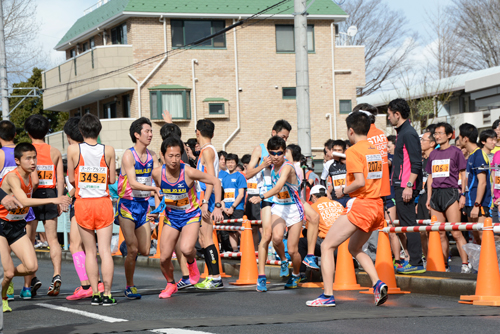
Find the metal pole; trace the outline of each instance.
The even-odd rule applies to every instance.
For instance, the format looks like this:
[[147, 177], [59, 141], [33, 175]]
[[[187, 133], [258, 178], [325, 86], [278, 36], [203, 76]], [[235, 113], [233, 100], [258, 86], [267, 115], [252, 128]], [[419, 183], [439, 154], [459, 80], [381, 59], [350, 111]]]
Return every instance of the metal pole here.
[[7, 63], [5, 43], [4, 25], [3, 18], [3, 5], [1, 0], [0, 1], [0, 80], [2, 104], [2, 116], [4, 120], [9, 120], [9, 104], [8, 93], [7, 70]]
[[307, 39], [307, 23], [306, 0], [294, 0], [294, 21], [295, 43], [296, 69], [296, 92], [297, 114], [298, 142], [304, 156], [308, 157], [312, 157], [311, 144], [310, 109], [309, 94], [308, 52]]

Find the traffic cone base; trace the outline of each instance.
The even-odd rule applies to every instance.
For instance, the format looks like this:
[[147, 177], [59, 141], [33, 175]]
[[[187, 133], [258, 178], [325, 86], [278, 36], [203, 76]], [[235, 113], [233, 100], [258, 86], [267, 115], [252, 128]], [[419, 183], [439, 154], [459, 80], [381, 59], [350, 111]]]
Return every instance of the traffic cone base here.
[[297, 284], [301, 287], [306, 288], [323, 288], [324, 286], [323, 282], [307, 282], [305, 283], [301, 283]]
[[[399, 288], [388, 288], [388, 294], [409, 294], [412, 293], [408, 291], [404, 291]], [[369, 288], [371, 289], [364, 291], [360, 291], [361, 294], [373, 294], [373, 288]]]
[[253, 239], [252, 229], [251, 225], [246, 216], [244, 216], [243, 219], [244, 220], [243, 224], [244, 230], [241, 235], [241, 244], [240, 248], [242, 253], [240, 266], [239, 277], [236, 282], [230, 282], [230, 284], [238, 286], [241, 285], [252, 285], [257, 284], [258, 274], [257, 262]]

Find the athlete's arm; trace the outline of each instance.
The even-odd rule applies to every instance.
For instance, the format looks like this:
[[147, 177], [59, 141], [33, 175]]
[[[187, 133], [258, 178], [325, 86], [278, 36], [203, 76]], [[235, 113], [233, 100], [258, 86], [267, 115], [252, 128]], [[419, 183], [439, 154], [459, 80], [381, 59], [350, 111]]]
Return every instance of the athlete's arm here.
[[[482, 172], [478, 174], [477, 175], [478, 182], [476, 194], [475, 203], [479, 203], [482, 207], [482, 200], [484, 196], [486, 189], [486, 176], [485, 172]], [[470, 214], [471, 219], [472, 218], [478, 218], [479, 214], [479, 209], [481, 208], [474, 206]]]
[[5, 177], [5, 182], [10, 191], [19, 201], [25, 207], [32, 207], [45, 205], [50, 204], [60, 205], [68, 207], [71, 203], [71, 199], [67, 196], [60, 196], [56, 198], [47, 198], [43, 199], [35, 198], [37, 199], [28, 198], [25, 193], [22, 189], [21, 184], [21, 180], [14, 174], [10, 174]]
[[251, 159], [249, 163], [247, 168], [246, 175], [245, 175], [247, 180], [255, 176], [256, 175], [266, 167], [270, 166], [271, 165], [271, 161], [270, 157], [268, 157], [264, 158], [263, 164], [259, 164], [262, 152], [261, 146], [257, 146], [253, 151], [251, 157]]
[[[285, 185], [285, 184], [292, 172], [292, 171], [295, 172], [295, 168], [289, 165], [286, 165], [282, 168], [280, 176], [275, 186], [263, 195], [265, 199], [272, 197], [278, 194], [280, 191]], [[257, 198], [257, 196], [256, 196], [252, 198]]]
[[155, 152], [154, 152], [150, 150], [151, 151], [149, 151], [152, 157], [153, 161], [153, 168], [156, 168], [160, 166], [158, 162], [158, 158]]
[[228, 210], [231, 210], [231, 214], [233, 213], [236, 208], [240, 203], [243, 199], [245, 194], [245, 188], [239, 188], [238, 191], [238, 195], [235, 199], [235, 200], [232, 205]]
[[75, 144], [71, 145], [67, 148], [67, 169], [68, 173], [67, 173], [69, 182], [74, 188], [75, 186], [75, 176], [74, 172], [76, 165], [75, 157], [76, 159], [77, 154], [79, 154], [79, 146]]
[[115, 156], [115, 152], [114, 148], [108, 145], [105, 145], [105, 150], [106, 162], [109, 167], [110, 171], [109, 184], [114, 184], [116, 181], [116, 169]]
[[39, 184], [39, 180], [37, 171], [35, 168], [35, 171], [31, 173], [31, 177], [32, 183], [33, 192], [38, 188]]
[[428, 210], [431, 210], [430, 204], [430, 200], [432, 195], [432, 173], [428, 174], [427, 183], [426, 181], [427, 189], [427, 197], [426, 206]]
[[2, 150], [0, 150], [0, 172], [3, 169], [5, 161], [5, 152]]
[[159, 187], [149, 186], [138, 182], [136, 178], [135, 164], [135, 160], [131, 151], [127, 150], [124, 154], [122, 160], [122, 167], [126, 174], [131, 188], [134, 190], [148, 191], [152, 191], [159, 192]]
[[[205, 168], [207, 172], [207, 173], [204, 174], [208, 174], [215, 177], [215, 173], [214, 164], [215, 156], [214, 151], [210, 149], [211, 150], [204, 150], [203, 153], [203, 159]], [[208, 200], [210, 197], [212, 193], [213, 189], [215, 185], [212, 183], [206, 185], [206, 189], [205, 191], [204, 198]], [[218, 187], [221, 188], [220, 181]]]
[[[465, 194], [466, 190], [466, 186], [468, 182], [467, 177], [466, 179], [466, 174], [465, 170], [461, 170], [460, 172], [462, 181], [462, 186], [461, 184], [462, 190], [462, 194]], [[459, 200], [459, 209], [462, 209], [465, 205], [465, 196], [461, 196]]]
[[350, 184], [342, 189], [342, 187], [338, 187], [340, 188], [335, 190], [335, 191], [337, 198], [341, 198], [343, 196], [342, 191], [343, 189], [344, 193], [344, 194], [348, 194], [354, 192], [359, 189], [365, 186], [365, 178], [363, 173], [353, 173], [354, 179], [354, 181]]
[[[213, 175], [199, 171], [199, 170], [186, 166], [185, 167], [185, 172], [188, 179], [187, 181], [193, 180], [202, 182], [207, 184], [207, 190], [209, 185], [213, 186], [215, 198], [215, 203], [221, 203], [221, 183], [219, 179]], [[220, 208], [215, 207], [212, 216], [215, 221], [219, 221], [223, 220], [222, 211]], [[212, 164], [213, 167], [213, 161]]]

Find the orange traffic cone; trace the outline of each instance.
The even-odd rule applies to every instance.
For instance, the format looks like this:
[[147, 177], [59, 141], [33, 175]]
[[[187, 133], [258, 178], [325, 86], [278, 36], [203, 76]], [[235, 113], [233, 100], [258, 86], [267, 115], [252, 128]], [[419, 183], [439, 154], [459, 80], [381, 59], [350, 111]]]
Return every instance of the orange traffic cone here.
[[[217, 232], [214, 228], [213, 233], [213, 242], [217, 250], [218, 257], [219, 263], [219, 268], [220, 276], [226, 278], [231, 276], [224, 273], [222, 266], [220, 255], [219, 244], [217, 236]], [[205, 268], [203, 274], [199, 277], [203, 278], [206, 278], [208, 275], [208, 269], [206, 263], [205, 264]], [[215, 222], [214, 225], [215, 227]], [[205, 261], [207, 260], [206, 258]]]
[[160, 257], [160, 243], [163, 226], [164, 219], [164, 215], [163, 214], [159, 216], [158, 233], [157, 244], [156, 253], [152, 256], [149, 257], [151, 258], [155, 258], [159, 259]]
[[122, 255], [121, 250], [120, 252], [120, 247], [124, 240], [124, 238], [121, 227], [120, 226], [119, 233], [119, 238], [117, 251], [112, 254], [112, 256], [117, 256]]
[[252, 229], [251, 225], [246, 216], [244, 216], [243, 219], [244, 220], [243, 225], [246, 229], [242, 232], [241, 241], [241, 245], [240, 249], [242, 254], [239, 274], [239, 278], [236, 282], [232, 282], [229, 284], [236, 285], [252, 285], [257, 283], [258, 276], [258, 272], [255, 249], [254, 247]]
[[480, 259], [479, 264], [476, 286], [476, 294], [468, 296], [466, 295], [461, 296], [459, 303], [468, 304], [488, 306], [500, 306], [500, 274], [495, 244], [494, 235], [492, 228], [492, 219], [490, 218], [485, 219], [481, 245]]
[[[379, 230], [376, 258], [375, 267], [381, 281], [385, 283], [388, 287], [388, 294], [405, 294], [410, 292], [400, 290], [397, 286], [392, 259], [390, 244], [388, 233], [383, 232]], [[372, 288], [367, 291], [360, 291], [360, 293], [369, 294], [373, 294]], [[384, 227], [388, 226], [386, 222], [384, 222]]]
[[[429, 234], [428, 248], [427, 261], [427, 265], [426, 270], [430, 271], [446, 272], [442, 247], [439, 232], [437, 231], [430, 231]], [[431, 222], [437, 222], [437, 218], [432, 215]]]
[[333, 286], [333, 291], [354, 290], [359, 290], [364, 289], [357, 283], [353, 261], [352, 256], [348, 249], [349, 239], [348, 239], [340, 245], [338, 249], [337, 258], [337, 264], [335, 272], [335, 280]]

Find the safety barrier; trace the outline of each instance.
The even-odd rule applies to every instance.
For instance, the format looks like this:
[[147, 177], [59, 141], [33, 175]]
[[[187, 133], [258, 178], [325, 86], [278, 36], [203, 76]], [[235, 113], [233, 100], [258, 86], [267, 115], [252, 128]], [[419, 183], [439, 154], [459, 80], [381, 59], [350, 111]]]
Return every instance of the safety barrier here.
[[[215, 222], [216, 225], [220, 225], [230, 223], [241, 223], [245, 220], [243, 219], [227, 219], [219, 222]], [[259, 220], [246, 220], [252, 225], [261, 225], [263, 221]]]

